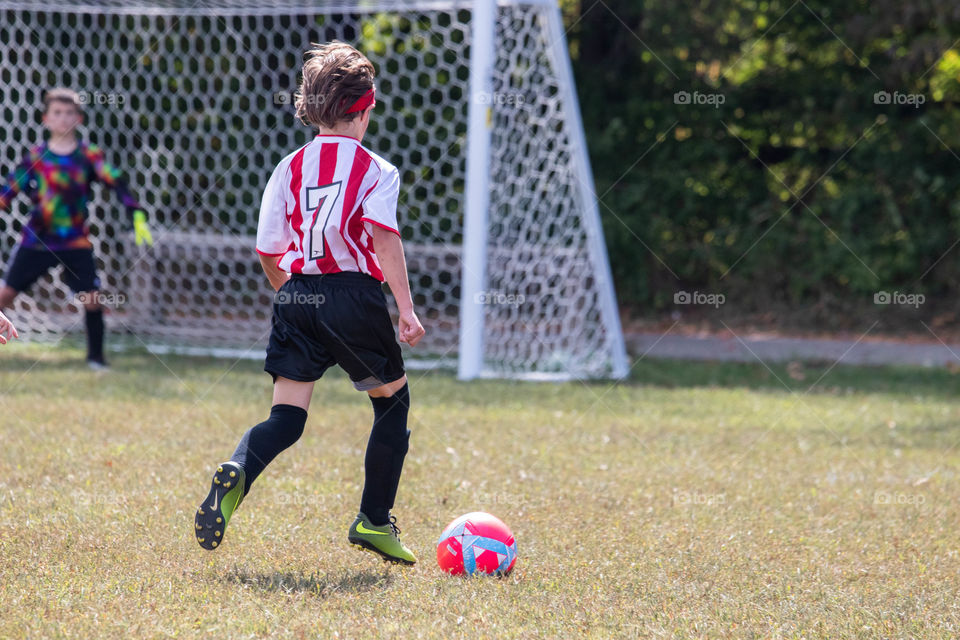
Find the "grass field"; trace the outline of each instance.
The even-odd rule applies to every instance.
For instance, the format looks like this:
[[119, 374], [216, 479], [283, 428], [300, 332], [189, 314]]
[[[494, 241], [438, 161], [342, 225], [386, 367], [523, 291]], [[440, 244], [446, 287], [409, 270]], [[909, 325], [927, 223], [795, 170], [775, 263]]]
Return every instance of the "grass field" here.
[[[243, 430], [266, 417], [270, 388], [260, 364], [131, 353], [114, 357], [114, 371], [101, 377], [86, 370], [76, 349], [16, 345], [0, 350], [0, 576], [0, 638], [46, 637], [539, 638], [953, 638], [960, 634], [958, 605], [960, 378], [948, 371], [677, 363], [640, 361], [629, 384], [543, 384], [487, 381], [463, 384], [447, 374], [412, 373], [412, 444], [396, 509], [404, 538], [421, 557], [414, 569], [390, 567], [346, 544], [345, 534], [359, 503], [362, 457], [372, 411], [341, 373], [319, 383], [304, 438], [269, 468], [233, 519], [222, 547], [211, 553], [198, 548], [191, 529], [195, 505], [206, 493], [212, 466], [228, 457]], [[512, 525], [521, 554], [513, 573], [506, 579], [460, 579], [441, 575], [434, 558], [435, 539], [449, 519], [469, 510], [488, 510]]]

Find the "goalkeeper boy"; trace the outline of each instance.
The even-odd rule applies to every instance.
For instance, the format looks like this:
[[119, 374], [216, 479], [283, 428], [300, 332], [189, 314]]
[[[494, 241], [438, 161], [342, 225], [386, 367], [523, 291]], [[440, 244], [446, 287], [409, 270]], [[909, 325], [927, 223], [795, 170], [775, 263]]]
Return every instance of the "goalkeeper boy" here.
[[409, 439], [407, 421], [410, 399], [401, 352], [391, 322], [381, 284], [385, 279], [397, 302], [399, 340], [414, 347], [425, 333], [413, 309], [396, 212], [399, 189], [398, 169], [361, 145], [375, 104], [374, 67], [366, 57], [348, 44], [334, 42], [308, 51], [296, 103], [298, 118], [319, 130], [315, 139], [280, 161], [264, 190], [256, 242], [261, 264], [276, 293], [265, 370], [274, 377], [273, 403], [269, 418], [245, 433], [230, 460], [217, 466], [208, 495], [197, 510], [194, 526], [199, 545], [210, 550], [221, 544], [227, 523], [257, 477], [278, 454], [296, 442], [303, 433], [314, 384], [334, 363], [345, 369], [356, 389], [368, 393], [375, 416], [365, 455], [365, 479], [358, 516], [348, 530], [348, 541], [395, 563], [414, 564], [416, 556], [400, 542], [395, 517], [391, 515]]
[[77, 139], [76, 129], [83, 121], [79, 94], [66, 89], [53, 89], [45, 93], [43, 123], [49, 134], [47, 141], [29, 151], [0, 188], [0, 210], [8, 208], [13, 198], [21, 192], [32, 202], [29, 220], [23, 229], [22, 238], [10, 258], [0, 295], [0, 312], [10, 306], [19, 293], [26, 291], [42, 276], [55, 266], [62, 265], [64, 281], [84, 305], [87, 336], [87, 361], [92, 369], [104, 369], [106, 365], [103, 348], [104, 332], [103, 311], [97, 294], [100, 286], [87, 225], [87, 207], [93, 182], [99, 181], [116, 191], [125, 207], [133, 216], [137, 244], [152, 243], [144, 212], [128, 189], [120, 172], [107, 163], [100, 148]]

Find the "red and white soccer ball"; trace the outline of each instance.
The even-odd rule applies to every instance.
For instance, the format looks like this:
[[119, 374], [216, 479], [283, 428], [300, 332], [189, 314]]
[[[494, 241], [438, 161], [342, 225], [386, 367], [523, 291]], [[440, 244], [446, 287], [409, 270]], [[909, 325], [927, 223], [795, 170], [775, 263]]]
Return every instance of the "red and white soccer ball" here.
[[442, 570], [453, 575], [468, 574], [504, 575], [510, 572], [517, 558], [517, 545], [512, 533], [507, 525], [493, 515], [482, 512], [472, 512], [459, 517], [450, 523], [441, 534], [437, 547], [437, 561]]

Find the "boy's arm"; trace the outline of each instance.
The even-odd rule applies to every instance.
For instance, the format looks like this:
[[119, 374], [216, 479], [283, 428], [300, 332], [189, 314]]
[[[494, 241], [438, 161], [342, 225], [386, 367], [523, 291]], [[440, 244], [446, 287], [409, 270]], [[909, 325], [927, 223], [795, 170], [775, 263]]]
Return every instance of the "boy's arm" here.
[[282, 285], [290, 278], [289, 274], [279, 268], [276, 264], [276, 256], [270, 256], [262, 254], [258, 254], [262, 267], [271, 285], [275, 290], [279, 290]]
[[6, 178], [3, 185], [0, 189], [0, 210], [8, 209], [12, 201], [18, 194], [27, 190], [29, 183], [31, 170], [33, 165], [32, 154], [28, 154], [15, 169]]
[[96, 176], [98, 180], [116, 192], [126, 210], [131, 214], [133, 220], [135, 233], [135, 241], [138, 247], [145, 243], [149, 246], [153, 246], [153, 238], [146, 221], [146, 214], [130, 190], [126, 181], [121, 171], [106, 162], [104, 152], [97, 147], [90, 145], [86, 150], [86, 154], [93, 167]]
[[258, 217], [258, 226], [256, 248], [262, 268], [272, 287], [277, 291], [289, 279], [289, 275], [277, 266], [278, 261], [291, 246], [293, 233], [286, 216], [287, 208], [285, 184], [289, 184], [289, 163], [282, 161], [274, 170], [265, 188]]
[[409, 285], [407, 268], [401, 238], [393, 231], [373, 224], [372, 234], [374, 247], [382, 271], [396, 301], [399, 313], [398, 330], [400, 341], [415, 346], [424, 335], [425, 331], [414, 311]]

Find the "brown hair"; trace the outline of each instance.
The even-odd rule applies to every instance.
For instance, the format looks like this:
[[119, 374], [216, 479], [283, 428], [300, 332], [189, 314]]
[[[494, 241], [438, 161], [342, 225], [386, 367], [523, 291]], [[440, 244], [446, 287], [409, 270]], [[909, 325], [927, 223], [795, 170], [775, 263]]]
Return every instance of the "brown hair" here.
[[374, 88], [375, 70], [372, 63], [354, 47], [339, 41], [334, 41], [323, 45], [313, 44], [314, 48], [305, 53], [301, 84], [295, 98], [296, 115], [306, 125], [331, 128], [340, 122], [353, 120], [360, 112], [346, 113], [359, 98]]
[[43, 113], [48, 112], [51, 103], [56, 102], [68, 104], [72, 105], [76, 110], [78, 114], [83, 115], [81, 96], [75, 91], [65, 88], [52, 88], [47, 91], [43, 98], [44, 109]]

